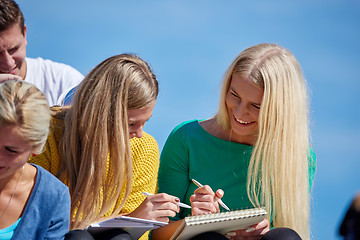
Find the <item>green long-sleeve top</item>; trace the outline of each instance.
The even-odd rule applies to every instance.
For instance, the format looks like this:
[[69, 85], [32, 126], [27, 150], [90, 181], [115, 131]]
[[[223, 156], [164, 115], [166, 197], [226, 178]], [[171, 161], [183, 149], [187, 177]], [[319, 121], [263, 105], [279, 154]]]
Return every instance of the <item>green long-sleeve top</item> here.
[[[253, 207], [247, 195], [247, 191], [246, 187], [248, 166], [253, 148], [252, 146], [241, 144], [220, 139], [205, 131], [200, 125], [198, 120], [193, 120], [184, 122], [177, 126], [168, 137], [161, 154], [158, 181], [159, 192], [164, 192], [179, 197], [182, 202], [190, 204], [190, 198], [197, 186], [190, 180], [194, 178], [204, 185], [210, 185], [214, 191], [220, 188], [224, 190], [225, 193], [222, 200], [230, 209], [235, 210]], [[311, 156], [309, 159], [309, 182], [311, 187], [314, 176], [316, 163], [314, 154], [311, 149]], [[187, 216], [191, 215], [191, 209], [187, 209], [181, 208], [180, 212], [173, 220], [178, 220]], [[225, 210], [220, 207], [221, 211]]]

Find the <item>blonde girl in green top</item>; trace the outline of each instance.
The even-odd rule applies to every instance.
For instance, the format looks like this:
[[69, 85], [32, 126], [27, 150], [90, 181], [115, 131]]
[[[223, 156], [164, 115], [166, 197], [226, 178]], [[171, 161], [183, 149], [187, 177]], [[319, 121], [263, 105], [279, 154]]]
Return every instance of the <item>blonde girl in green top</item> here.
[[[315, 170], [315, 163], [310, 154], [308, 112], [307, 86], [298, 62], [291, 52], [275, 44], [259, 44], [246, 49], [236, 57], [225, 74], [221, 92], [219, 110], [215, 117], [204, 121], [192, 122], [177, 127], [169, 137], [162, 151], [159, 174], [159, 191], [177, 195], [182, 202], [190, 201], [192, 206], [192, 215], [198, 215], [219, 212], [219, 206], [217, 200], [225, 194], [224, 202], [234, 208], [240, 208], [252, 206], [265, 206], [268, 213], [267, 219], [248, 229], [235, 231], [228, 234], [231, 239], [299, 239], [297, 233], [304, 239], [310, 239], [309, 226], [309, 183]], [[244, 173], [235, 175], [230, 166], [232, 161], [237, 166], [242, 161]], [[153, 239], [166, 239], [164, 228], [153, 231]], [[191, 182], [191, 177], [209, 186], [198, 188]], [[224, 156], [217, 159], [206, 154], [219, 147], [217, 156]], [[226, 198], [228, 192], [236, 197], [236, 187], [243, 198]], [[177, 175], [177, 185], [172, 192], [169, 186], [175, 182], [172, 175]], [[286, 227], [287, 231], [279, 233], [278, 227]], [[199, 147], [194, 147], [195, 142], [199, 142]], [[217, 181], [225, 185], [216, 186]], [[201, 168], [196, 161], [202, 161]], [[206, 160], [200, 155], [209, 156]], [[223, 170], [225, 176], [219, 177]], [[177, 223], [173, 221], [168, 228]], [[270, 225], [276, 229], [270, 231]], [[180, 218], [185, 216], [180, 212]], [[217, 171], [213, 170], [216, 165]]]

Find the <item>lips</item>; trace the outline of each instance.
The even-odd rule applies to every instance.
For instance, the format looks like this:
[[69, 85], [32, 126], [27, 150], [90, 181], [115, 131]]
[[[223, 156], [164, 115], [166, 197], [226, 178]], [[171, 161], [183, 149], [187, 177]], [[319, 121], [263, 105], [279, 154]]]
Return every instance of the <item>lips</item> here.
[[16, 71], [17, 67], [15, 65], [15, 67], [9, 70], [3, 71], [2, 69], [0, 72], [2, 74], [11, 74], [16, 75]]

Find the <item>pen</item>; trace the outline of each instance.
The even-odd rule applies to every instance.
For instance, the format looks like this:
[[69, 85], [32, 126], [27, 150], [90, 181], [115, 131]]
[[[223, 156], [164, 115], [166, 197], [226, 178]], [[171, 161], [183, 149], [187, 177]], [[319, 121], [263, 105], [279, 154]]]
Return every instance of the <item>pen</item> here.
[[[220, 205], [227, 210], [230, 211], [230, 210], [224, 203], [221, 199], [219, 199], [217, 200]], [[203, 185], [196, 180], [194, 179], [191, 180], [195, 183], [193, 184], [197, 185], [199, 187], [203, 187]]]
[[[177, 205], [184, 208], [190, 208], [192, 207], [184, 203], [178, 202], [180, 203], [176, 203], [176, 205]], [[145, 192], [142, 192], [142, 194], [146, 195], [144, 196], [149, 196], [153, 195], [153, 194]]]

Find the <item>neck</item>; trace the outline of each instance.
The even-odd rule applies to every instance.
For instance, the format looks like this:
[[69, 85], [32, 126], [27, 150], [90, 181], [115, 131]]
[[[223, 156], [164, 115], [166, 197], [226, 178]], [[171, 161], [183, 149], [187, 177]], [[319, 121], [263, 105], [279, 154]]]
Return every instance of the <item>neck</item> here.
[[27, 63], [25, 58], [23, 62], [23, 63], [20, 69], [20, 78], [21, 76], [24, 81], [27, 73]]
[[253, 135], [243, 136], [237, 136], [231, 131], [233, 130], [229, 130], [229, 141], [234, 142], [241, 144], [253, 146], [255, 145], [257, 136]]
[[212, 118], [207, 120], [200, 122], [200, 124], [207, 132], [216, 137], [227, 141], [234, 142], [247, 145], [254, 146], [255, 142], [256, 142], [257, 136], [239, 136], [233, 133], [231, 129], [225, 129], [219, 125], [217, 123], [215, 118]]
[[23, 167], [21, 167], [18, 169], [11, 175], [7, 177], [0, 180], [0, 193], [1, 193], [7, 189], [8, 189], [12, 190], [20, 178], [20, 177], [23, 173], [23, 168], [25, 168], [25, 164]]

